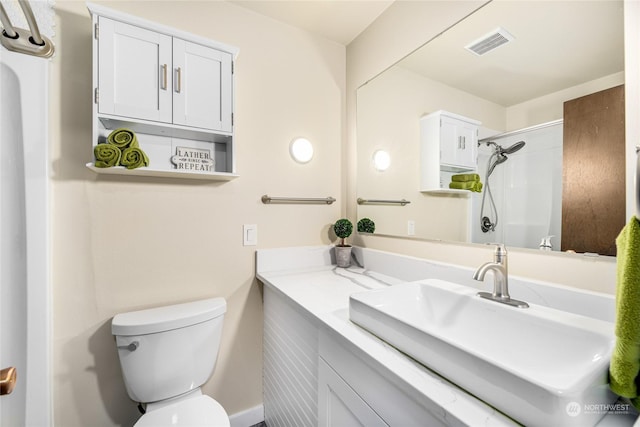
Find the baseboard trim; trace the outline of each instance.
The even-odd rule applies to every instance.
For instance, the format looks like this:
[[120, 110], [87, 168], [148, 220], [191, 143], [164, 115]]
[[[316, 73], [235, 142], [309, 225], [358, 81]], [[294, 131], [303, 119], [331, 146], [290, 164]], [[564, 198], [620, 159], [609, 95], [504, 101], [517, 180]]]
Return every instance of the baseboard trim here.
[[264, 408], [262, 404], [234, 414], [229, 416], [230, 422], [231, 427], [249, 427], [264, 421]]

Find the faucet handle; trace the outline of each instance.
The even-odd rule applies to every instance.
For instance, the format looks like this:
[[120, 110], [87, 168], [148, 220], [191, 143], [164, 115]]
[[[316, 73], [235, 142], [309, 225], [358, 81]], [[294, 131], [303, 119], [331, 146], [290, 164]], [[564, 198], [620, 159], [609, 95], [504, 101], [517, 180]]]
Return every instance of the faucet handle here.
[[505, 245], [501, 243], [496, 243], [496, 246], [494, 252], [494, 262], [504, 264], [506, 263], [507, 251]]

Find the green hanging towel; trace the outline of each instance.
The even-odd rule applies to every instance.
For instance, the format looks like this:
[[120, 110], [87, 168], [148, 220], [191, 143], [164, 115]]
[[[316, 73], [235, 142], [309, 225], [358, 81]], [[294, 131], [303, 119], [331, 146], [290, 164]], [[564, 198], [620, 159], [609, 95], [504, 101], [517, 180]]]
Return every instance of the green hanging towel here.
[[636, 408], [640, 408], [640, 402], [637, 381], [640, 381], [639, 375], [640, 371], [640, 224], [634, 215], [616, 238], [617, 252], [616, 318], [615, 332], [616, 342], [612, 356], [609, 370], [610, 376], [610, 387], [613, 392], [623, 397], [632, 398], [631, 402]]
[[128, 169], [133, 169], [149, 165], [149, 158], [143, 150], [138, 147], [129, 147], [123, 151], [121, 160], [120, 164]]
[[130, 147], [139, 147], [138, 141], [136, 136], [134, 132], [128, 129], [124, 128], [120, 128], [113, 131], [109, 134], [107, 138], [107, 142], [123, 150]]
[[116, 166], [120, 163], [121, 157], [121, 152], [119, 148], [113, 145], [109, 144], [99, 144], [94, 147], [95, 166], [99, 168], [107, 168], [111, 167]]

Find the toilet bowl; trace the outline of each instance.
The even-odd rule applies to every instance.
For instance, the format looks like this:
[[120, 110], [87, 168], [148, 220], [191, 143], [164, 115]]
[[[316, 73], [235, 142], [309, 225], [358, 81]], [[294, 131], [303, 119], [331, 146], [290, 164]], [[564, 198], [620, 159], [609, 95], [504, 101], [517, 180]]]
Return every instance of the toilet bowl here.
[[163, 406], [153, 410], [148, 410], [136, 423], [133, 427], [183, 426], [206, 426], [229, 427], [230, 423], [226, 412], [220, 404], [209, 396], [199, 394], [198, 396], [173, 404]]
[[202, 394], [201, 387], [210, 377], [215, 367], [220, 344], [224, 314], [226, 310], [226, 301], [221, 297], [119, 314], [112, 319], [112, 333], [115, 337], [126, 390], [131, 399], [142, 404], [147, 412], [136, 422], [135, 427], [186, 426], [229, 427], [229, 419], [223, 407], [211, 397]]

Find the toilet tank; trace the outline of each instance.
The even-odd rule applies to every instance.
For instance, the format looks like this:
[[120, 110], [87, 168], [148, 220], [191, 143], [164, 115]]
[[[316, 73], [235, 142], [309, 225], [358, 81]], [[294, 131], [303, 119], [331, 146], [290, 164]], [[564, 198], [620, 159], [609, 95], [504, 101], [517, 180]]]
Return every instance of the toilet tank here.
[[222, 332], [223, 320], [226, 309], [226, 302], [224, 298], [214, 298], [192, 302], [119, 314], [112, 319], [112, 333], [115, 337], [125, 385], [130, 398], [137, 402], [149, 403], [174, 397], [198, 388], [208, 380], [215, 368]]

